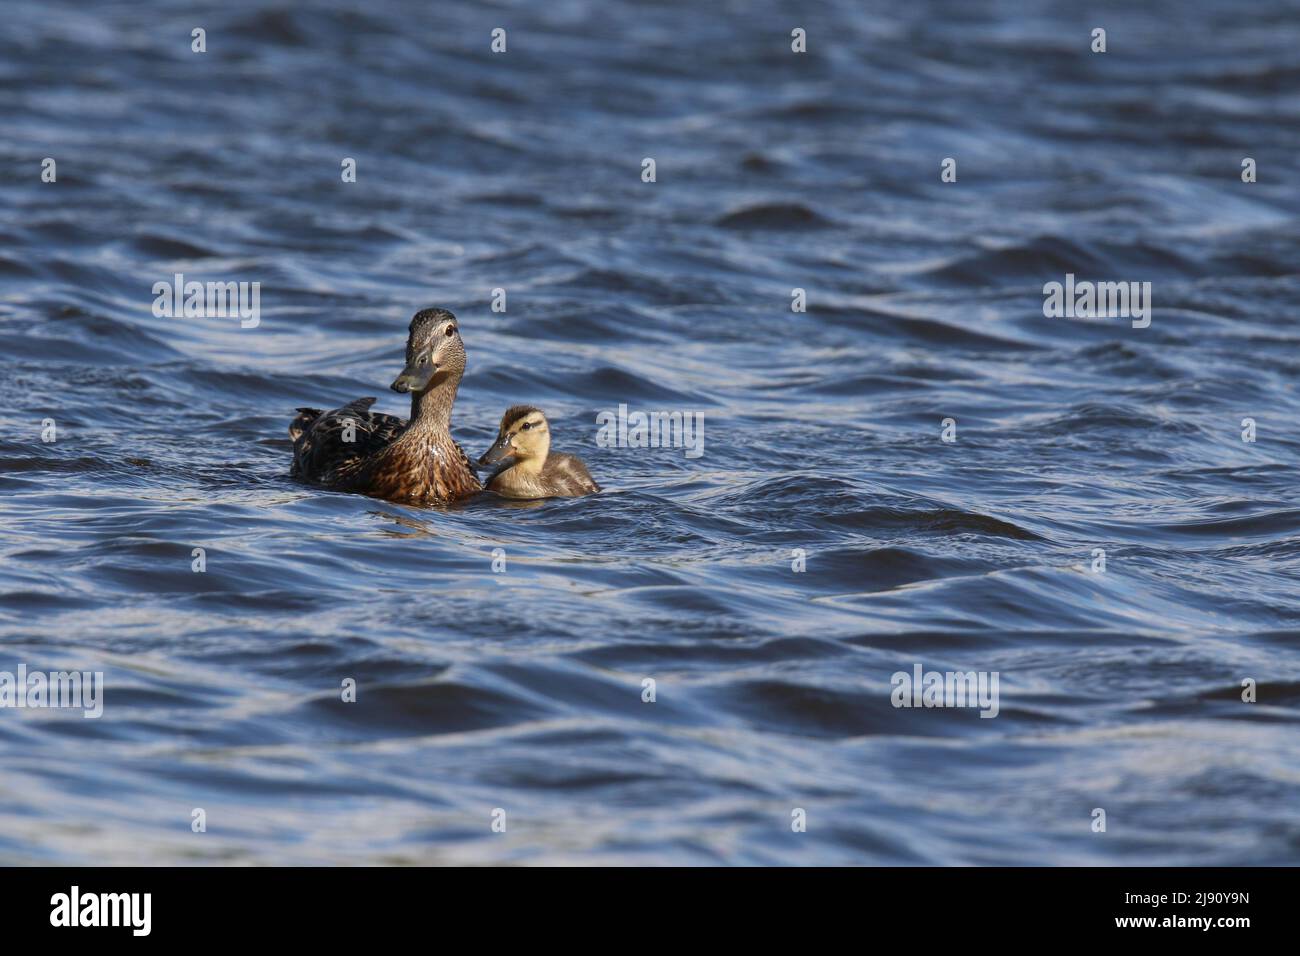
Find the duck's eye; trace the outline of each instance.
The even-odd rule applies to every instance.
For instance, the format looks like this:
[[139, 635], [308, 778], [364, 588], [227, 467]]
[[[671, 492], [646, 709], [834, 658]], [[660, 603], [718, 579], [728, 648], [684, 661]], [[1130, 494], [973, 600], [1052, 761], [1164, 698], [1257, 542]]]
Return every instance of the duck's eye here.
[[445, 331], [445, 335], [449, 337], [455, 334], [457, 330], [454, 326], [448, 326]]
[[526, 431], [532, 428], [532, 423], [526, 422], [521, 425], [521, 429]]
[[428, 355], [421, 355], [418, 361], [418, 365], [423, 366], [428, 363]]

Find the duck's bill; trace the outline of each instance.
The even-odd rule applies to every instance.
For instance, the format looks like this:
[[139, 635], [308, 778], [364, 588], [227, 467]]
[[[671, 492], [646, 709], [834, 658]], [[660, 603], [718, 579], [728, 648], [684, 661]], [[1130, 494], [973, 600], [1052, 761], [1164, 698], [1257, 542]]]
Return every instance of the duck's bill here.
[[396, 392], [421, 392], [428, 388], [438, 370], [438, 366], [430, 363], [423, 366], [408, 365], [389, 387]]
[[478, 459], [478, 464], [483, 465], [489, 465], [504, 461], [509, 458], [513, 457], [514, 453], [510, 446], [507, 438], [501, 438], [486, 452]]

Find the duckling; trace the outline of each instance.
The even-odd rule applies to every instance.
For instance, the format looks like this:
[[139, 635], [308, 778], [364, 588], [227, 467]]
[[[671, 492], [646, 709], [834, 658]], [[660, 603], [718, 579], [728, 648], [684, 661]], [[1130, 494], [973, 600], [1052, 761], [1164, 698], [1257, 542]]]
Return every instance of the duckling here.
[[390, 387], [398, 393], [411, 393], [411, 420], [369, 411], [375, 397], [360, 398], [330, 412], [302, 407], [288, 430], [295, 447], [291, 475], [333, 490], [355, 492], [394, 501], [443, 502], [467, 497], [483, 490], [473, 465], [449, 432], [451, 412], [467, 359], [456, 317], [447, 309], [431, 308], [417, 312], [410, 322], [406, 351], [406, 367]]
[[515, 498], [575, 497], [601, 491], [580, 458], [564, 453], [549, 454], [549, 425], [542, 411], [529, 405], [516, 405], [506, 411], [500, 424], [497, 442], [477, 461], [481, 465], [508, 462], [489, 479], [487, 489], [506, 497]]

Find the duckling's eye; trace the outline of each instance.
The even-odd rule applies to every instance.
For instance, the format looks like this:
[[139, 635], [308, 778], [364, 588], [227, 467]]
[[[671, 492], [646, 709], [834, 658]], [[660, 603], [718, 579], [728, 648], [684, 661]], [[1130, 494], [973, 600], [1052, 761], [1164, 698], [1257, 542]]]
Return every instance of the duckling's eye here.
[[454, 326], [448, 326], [445, 331], [445, 335], [449, 337], [454, 335], [457, 331]]
[[521, 425], [521, 430], [528, 430], [532, 428], [532, 423], [526, 422]]

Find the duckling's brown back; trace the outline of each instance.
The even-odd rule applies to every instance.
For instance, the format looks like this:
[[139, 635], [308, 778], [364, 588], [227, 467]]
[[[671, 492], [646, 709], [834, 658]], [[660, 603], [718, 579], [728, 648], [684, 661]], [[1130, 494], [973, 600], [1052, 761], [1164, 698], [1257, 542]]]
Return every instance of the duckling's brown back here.
[[580, 496], [599, 492], [601, 489], [591, 476], [583, 461], [572, 454], [552, 452], [548, 457], [543, 472], [543, 478], [548, 486], [555, 489], [552, 493], [558, 496]]

